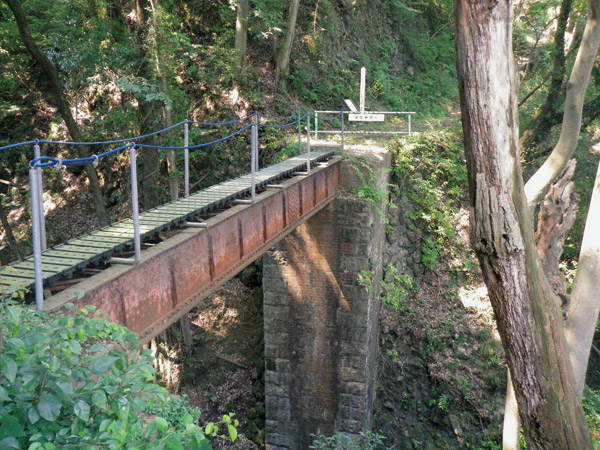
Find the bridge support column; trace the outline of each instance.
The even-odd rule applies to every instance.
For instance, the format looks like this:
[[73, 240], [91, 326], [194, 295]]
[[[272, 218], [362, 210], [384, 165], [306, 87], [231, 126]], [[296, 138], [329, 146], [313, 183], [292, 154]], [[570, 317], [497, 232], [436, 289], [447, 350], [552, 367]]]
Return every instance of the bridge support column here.
[[[340, 185], [346, 190], [326, 208], [307, 221], [265, 255], [263, 269], [265, 343], [266, 446], [268, 450], [306, 450], [312, 441], [311, 435], [319, 431], [327, 435], [339, 432], [354, 434], [370, 427], [375, 385], [379, 302], [376, 298], [377, 285], [367, 289], [359, 280], [371, 272], [373, 280], [380, 280], [385, 229], [381, 215], [385, 210], [385, 205], [375, 205], [371, 200], [358, 198], [351, 192], [365, 180], [383, 188], [387, 185], [388, 154], [382, 152], [360, 152], [374, 171], [364, 170], [362, 163], [351, 158], [343, 162]], [[356, 173], [355, 167], [363, 168], [362, 180]]]

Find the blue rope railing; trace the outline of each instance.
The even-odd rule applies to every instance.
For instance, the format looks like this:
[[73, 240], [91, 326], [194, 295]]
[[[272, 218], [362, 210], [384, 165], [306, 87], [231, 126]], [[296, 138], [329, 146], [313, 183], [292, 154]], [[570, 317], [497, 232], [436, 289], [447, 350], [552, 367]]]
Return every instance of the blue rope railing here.
[[[30, 161], [30, 167], [73, 166], [91, 164], [97, 165], [99, 159], [126, 149], [134, 148], [168, 150], [197, 149], [206, 147], [220, 143], [232, 138], [255, 125], [264, 128], [285, 128], [298, 124], [307, 118], [316, 117], [309, 112], [302, 115], [299, 108], [289, 116], [271, 116], [255, 112], [242, 118], [224, 122], [204, 122], [188, 120], [182, 121], [169, 127], [148, 134], [127, 138], [114, 140], [74, 142], [69, 141], [33, 140], [8, 145], [0, 147], [0, 152], [9, 149], [37, 144], [42, 144], [72, 146], [88, 146], [111, 145], [126, 143], [127, 144], [96, 155], [82, 158], [62, 159], [43, 155]], [[202, 126], [227, 126], [242, 123], [253, 118], [257, 118], [253, 122], [226, 136], [206, 143], [184, 146], [167, 146], [144, 144], [137, 142], [143, 139], [161, 134], [186, 124]], [[260, 123], [259, 118], [270, 120], [289, 120], [295, 117], [298, 119], [282, 124], [274, 124]], [[333, 121], [338, 119], [346, 110], [342, 109], [337, 116], [330, 118], [319, 117], [319, 120]]]

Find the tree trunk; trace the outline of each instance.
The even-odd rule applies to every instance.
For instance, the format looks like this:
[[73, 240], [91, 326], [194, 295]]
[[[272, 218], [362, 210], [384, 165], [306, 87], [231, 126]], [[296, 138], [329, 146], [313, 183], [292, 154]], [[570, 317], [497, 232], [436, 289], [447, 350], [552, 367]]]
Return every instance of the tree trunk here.
[[247, 33], [248, 25], [247, 27], [249, 6], [249, 0], [238, 0], [236, 8], [236, 20], [235, 43], [235, 49], [238, 54], [238, 72], [241, 73], [245, 66], [247, 42]]
[[502, 450], [520, 450], [520, 427], [518, 406], [514, 390], [512, 383], [512, 379], [510, 374], [510, 370], [507, 370], [507, 391], [505, 403], [502, 443]]
[[579, 138], [582, 119], [582, 112], [585, 92], [588, 84], [592, 68], [594, 64], [600, 42], [600, 0], [587, 0], [588, 15], [583, 37], [578, 52], [567, 86], [563, 120], [560, 137], [551, 154], [541, 167], [528, 181], [525, 186], [525, 192], [530, 211], [534, 210], [538, 202], [545, 194], [550, 185], [565, 169], [575, 150]]
[[13, 234], [11, 225], [10, 225], [1, 197], [0, 199], [0, 222], [5, 231], [8, 244], [11, 251], [16, 259], [22, 259], [22, 255], [18, 244], [16, 239]]
[[281, 76], [287, 76], [289, 73], [289, 64], [293, 40], [294, 40], [296, 23], [300, 0], [291, 0], [289, 9], [287, 25], [286, 26], [286, 31], [280, 48], [277, 55], [276, 62], [276, 86]]
[[[158, 176], [159, 172], [159, 158], [158, 151], [153, 149], [142, 149], [140, 155], [141, 169], [140, 186], [143, 209], [149, 209], [159, 204]], [[136, 0], [136, 11], [137, 21], [135, 30], [137, 39], [136, 52], [138, 60], [138, 68], [137, 75], [152, 83], [153, 73], [146, 47], [146, 41], [148, 37], [149, 19], [147, 14], [150, 4], [148, 0]], [[140, 119], [140, 134], [144, 135], [154, 131], [160, 122], [157, 118], [157, 105], [155, 101], [147, 101], [142, 94], [138, 99]], [[148, 144], [155, 145], [155, 136], [146, 139]]]
[[575, 389], [576, 394], [580, 399], [583, 393], [589, 357], [600, 309], [600, 241], [597, 236], [600, 229], [600, 165], [599, 165], [582, 241], [577, 272], [571, 295], [572, 300], [566, 323], [566, 336], [569, 347], [571, 362], [573, 366]]
[[544, 275], [535, 246], [532, 221], [524, 193], [518, 140], [517, 83], [512, 51], [512, 3], [508, 0], [489, 0], [476, 2], [457, 0], [455, 4], [457, 28], [457, 66], [472, 210], [472, 240], [490, 296], [514, 385], [526, 442], [530, 450], [563, 449], [578, 450], [591, 449], [591, 439], [580, 402], [573, 389], [573, 376], [567, 352], [559, 303]]
[[[64, 94], [58, 71], [56, 67], [41, 51], [29, 31], [28, 24], [19, 0], [5, 0], [12, 11], [15, 17], [21, 38], [28, 51], [36, 62], [42, 67], [43, 71], [50, 83], [55, 104], [66, 125], [70, 135], [73, 140], [79, 142], [83, 140], [78, 126], [71, 113], [70, 107]], [[84, 168], [90, 184], [90, 190], [93, 198], [96, 215], [101, 226], [108, 225], [108, 220], [104, 204], [104, 199], [96, 170], [92, 165], [86, 164]], [[78, 146], [78, 156], [83, 158], [91, 156], [87, 148], [88, 147]]]
[[566, 70], [565, 47], [565, 33], [570, 13], [572, 9], [572, 0], [562, 0], [560, 12], [557, 22], [557, 28], [555, 34], [553, 56], [553, 66], [551, 79], [547, 97], [544, 104], [532, 119], [522, 136], [520, 141], [522, 149], [526, 149], [538, 143], [547, 133], [552, 126], [552, 122], [551, 118], [556, 111], [560, 103], [559, 98], [562, 92]]
[[[163, 128], [170, 128], [173, 124], [171, 110], [171, 105], [165, 102], [168, 97], [168, 88], [166, 72], [163, 68], [163, 62], [159, 33], [157, 25], [157, 15], [160, 7], [159, 0], [151, 0], [153, 16], [152, 21], [153, 34], [155, 38], [155, 49], [154, 53], [155, 69], [156, 75], [158, 79], [158, 85], [160, 93], [163, 94], [164, 99], [161, 105], [163, 124]], [[176, 161], [175, 150], [167, 150], [167, 167], [169, 182], [171, 200], [178, 200], [178, 195], [179, 181], [176, 175]]]

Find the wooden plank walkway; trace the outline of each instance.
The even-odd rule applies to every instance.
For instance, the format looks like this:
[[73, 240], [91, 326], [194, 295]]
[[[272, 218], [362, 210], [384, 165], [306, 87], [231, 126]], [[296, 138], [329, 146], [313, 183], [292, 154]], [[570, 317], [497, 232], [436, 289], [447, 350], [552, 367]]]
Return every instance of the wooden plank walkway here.
[[[127, 219], [113, 224], [81, 237], [71, 240], [42, 252], [44, 286], [51, 285], [60, 280], [68, 279], [76, 272], [96, 263], [106, 261], [115, 254], [133, 248], [133, 219]], [[140, 233], [142, 242], [164, 231], [180, 226], [201, 214], [209, 213], [215, 209], [231, 204], [234, 200], [251, 195], [251, 175], [249, 174], [210, 187], [186, 197], [140, 213]], [[20, 289], [33, 289], [34, 278], [33, 255], [0, 269], [0, 296], [7, 298]], [[282, 162], [259, 170], [256, 174], [255, 182], [257, 190], [300, 171], [306, 170], [306, 154], [290, 158]], [[311, 163], [326, 160], [334, 155], [334, 150], [313, 150], [311, 154]]]

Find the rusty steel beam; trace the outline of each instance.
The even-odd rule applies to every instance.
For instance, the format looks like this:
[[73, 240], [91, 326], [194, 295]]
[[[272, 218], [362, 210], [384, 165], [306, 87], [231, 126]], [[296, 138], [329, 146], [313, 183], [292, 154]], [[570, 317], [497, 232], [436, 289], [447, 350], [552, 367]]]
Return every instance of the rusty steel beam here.
[[314, 168], [309, 175], [295, 177], [281, 182], [281, 188], [266, 191], [257, 196], [254, 204], [236, 206], [205, 221], [208, 228], [189, 228], [151, 248], [143, 251], [140, 263], [134, 266], [114, 266], [47, 299], [45, 305], [48, 311], [59, 309], [71, 301], [78, 309], [86, 305], [92, 305], [108, 315], [108, 321], [123, 324], [136, 333], [144, 343], [158, 335], [244, 268], [257, 259], [268, 249], [325, 206], [336, 196], [340, 182], [340, 158], [334, 158], [325, 166]]

